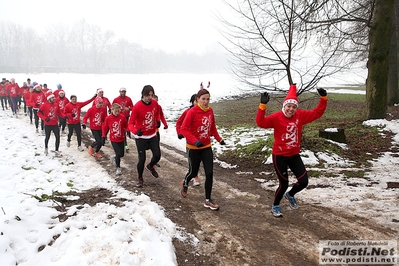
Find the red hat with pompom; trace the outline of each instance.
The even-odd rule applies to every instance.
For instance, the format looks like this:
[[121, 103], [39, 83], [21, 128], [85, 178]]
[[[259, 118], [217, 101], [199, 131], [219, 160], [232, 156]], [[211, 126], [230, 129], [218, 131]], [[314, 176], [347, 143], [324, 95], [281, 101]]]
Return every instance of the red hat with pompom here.
[[103, 103], [103, 99], [100, 97], [96, 97], [94, 101], [95, 104], [99, 103]]
[[295, 104], [297, 107], [299, 103], [297, 96], [297, 93], [296, 84], [291, 84], [288, 92], [283, 103], [283, 107], [289, 103]]

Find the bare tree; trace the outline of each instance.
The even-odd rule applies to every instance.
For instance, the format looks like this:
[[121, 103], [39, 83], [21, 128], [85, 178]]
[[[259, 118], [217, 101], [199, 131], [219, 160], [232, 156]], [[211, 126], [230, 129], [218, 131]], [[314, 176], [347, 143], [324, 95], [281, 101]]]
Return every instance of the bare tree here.
[[307, 23], [311, 18], [315, 18], [314, 10], [309, 9], [308, 1], [296, 0], [271, 0], [267, 1], [255, 0], [244, 0], [234, 6], [225, 2], [241, 19], [239, 23], [231, 22], [220, 17], [226, 27], [222, 32], [229, 42], [225, 47], [232, 57], [231, 62], [233, 72], [240, 80], [249, 85], [269, 90], [284, 91], [288, 88], [287, 84], [299, 83], [298, 95], [315, 87], [321, 79], [328, 77], [351, 67], [354, 60], [345, 53], [350, 47], [351, 43], [348, 39], [342, 25], [319, 24], [319, 25]]

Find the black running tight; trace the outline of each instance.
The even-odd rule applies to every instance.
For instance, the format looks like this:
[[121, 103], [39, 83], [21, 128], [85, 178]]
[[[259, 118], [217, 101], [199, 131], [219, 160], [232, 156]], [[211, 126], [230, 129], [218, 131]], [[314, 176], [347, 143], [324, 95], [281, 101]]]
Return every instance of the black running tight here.
[[124, 146], [125, 146], [123, 141], [121, 142], [111, 142], [111, 144], [114, 150], [115, 154], [116, 158], [115, 156], [116, 165], [119, 169], [120, 166], [121, 158], [124, 157]]
[[146, 157], [146, 149], [150, 149], [152, 153], [152, 157], [150, 163], [149, 163], [151, 168], [152, 167], [157, 163], [158, 163], [161, 157], [161, 153], [158, 138], [156, 135], [155, 137], [148, 139], [144, 139], [140, 138], [135, 140], [136, 142], [136, 146], [138, 153], [138, 159], [139, 159], [137, 164], [138, 178], [142, 178], [145, 165]]
[[186, 149], [189, 165], [189, 169], [185, 177], [184, 182], [184, 186], [188, 186], [188, 185], [192, 178], [197, 177], [201, 161], [203, 164], [205, 175], [205, 199], [211, 199], [211, 195], [213, 183], [213, 152], [211, 147], [203, 149]]
[[75, 131], [77, 138], [78, 146], [81, 146], [82, 139], [81, 136], [81, 127], [80, 123], [78, 124], [68, 124], [68, 131], [67, 141], [71, 141], [71, 138], [73, 134], [73, 131]]
[[58, 126], [58, 125], [51, 126], [47, 125], [44, 126], [45, 130], [45, 148], [48, 148], [48, 144], [50, 137], [51, 132], [52, 130], [55, 136], [55, 151], [57, 151], [59, 150], [60, 142], [60, 130]]
[[307, 187], [308, 183], [308, 175], [303, 162], [299, 154], [292, 156], [288, 157], [284, 156], [276, 155], [273, 154], [273, 162], [279, 181], [279, 185], [276, 191], [273, 205], [279, 205], [282, 198], [283, 198], [284, 194], [288, 188], [289, 184], [288, 175], [288, 166], [292, 172], [295, 176], [298, 181], [294, 184], [293, 184], [292, 188], [289, 192], [290, 195], [293, 196], [300, 191]]

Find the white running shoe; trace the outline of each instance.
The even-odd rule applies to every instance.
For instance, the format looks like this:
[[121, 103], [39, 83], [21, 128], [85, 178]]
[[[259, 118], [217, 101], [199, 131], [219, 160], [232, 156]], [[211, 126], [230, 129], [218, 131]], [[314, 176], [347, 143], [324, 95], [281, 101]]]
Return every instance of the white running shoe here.
[[121, 175], [122, 173], [122, 171], [120, 167], [118, 167], [116, 171], [116, 175]]
[[69, 147], [70, 147], [70, 141], [67, 141], [66, 146]]
[[81, 152], [85, 150], [81, 147], [83, 146], [78, 146], [78, 148], [77, 149]]
[[48, 154], [48, 148], [45, 148], [44, 154], [47, 156]]

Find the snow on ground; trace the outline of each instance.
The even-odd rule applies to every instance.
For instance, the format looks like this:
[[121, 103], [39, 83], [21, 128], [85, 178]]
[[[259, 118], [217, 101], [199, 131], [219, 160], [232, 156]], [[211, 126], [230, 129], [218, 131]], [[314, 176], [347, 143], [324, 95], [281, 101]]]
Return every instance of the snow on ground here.
[[[65, 146], [65, 142], [61, 141], [62, 158], [53, 158], [53, 154], [44, 157], [44, 138], [37, 135], [25, 116], [13, 119], [10, 112], [0, 111], [1, 138], [0, 169], [2, 175], [0, 179], [0, 258], [2, 265], [94, 265], [147, 265], [177, 265], [172, 241], [173, 237], [182, 238], [179, 228], [165, 217], [162, 207], [152, 202], [150, 198], [138, 192], [126, 191], [95, 163], [87, 159], [87, 154]], [[383, 225], [399, 231], [399, 189], [387, 189], [387, 182], [398, 182], [398, 165], [397, 154], [386, 153], [373, 163], [373, 167], [365, 174], [365, 178], [329, 177], [328, 170], [339, 171], [351, 167], [351, 163], [332, 154], [303, 151], [303, 159], [309, 170], [323, 160], [325, 168], [316, 170], [321, 172], [321, 177], [310, 179], [310, 184], [317, 187], [297, 194], [298, 201], [339, 209], [370, 218]], [[211, 100], [216, 101], [243, 92], [225, 75], [96, 75], [42, 74], [38, 75], [12, 74], [4, 77], [14, 77], [20, 85], [28, 77], [40, 83], [47, 83], [52, 89], [60, 82], [68, 95], [78, 94], [78, 101], [84, 101], [92, 96], [98, 87], [102, 87], [111, 102], [118, 94], [118, 89], [124, 85], [135, 103], [139, 99], [144, 84], [153, 84], [169, 123], [169, 129], [161, 131], [162, 141], [184, 151], [184, 141], [177, 139], [173, 121], [189, 106], [188, 100], [192, 94], [198, 91], [199, 82], [211, 80]], [[81, 191], [93, 188], [105, 188], [115, 193], [113, 199], [124, 202], [119, 206], [108, 203], [101, 203], [91, 207], [87, 205], [81, 209], [71, 208], [67, 214], [76, 214], [62, 223], [56, 217], [60, 214], [53, 207], [54, 203], [48, 199], [40, 203], [34, 196], [43, 198], [56, 192]], [[216, 153], [238, 144], [244, 145], [273, 132], [256, 128], [252, 130], [237, 129], [233, 132], [220, 131], [227, 142], [226, 146], [214, 145]], [[373, 126], [383, 126], [395, 133], [394, 144], [399, 144], [399, 121], [371, 120], [364, 123]], [[259, 182], [264, 189], [274, 191], [278, 180], [267, 181], [259, 177]], [[237, 169], [237, 174], [252, 175], [253, 171]], [[54, 148], [54, 135], [49, 142], [50, 150]], [[223, 167], [236, 167], [217, 160]]]
[[[11, 111], [0, 111], [0, 119], [1, 137], [0, 170], [2, 174], [0, 180], [0, 255], [1, 265], [135, 265], [177, 265], [172, 240], [177, 234], [175, 224], [165, 217], [163, 209], [144, 194], [127, 191], [121, 187], [93, 160], [88, 160], [86, 152], [80, 152], [75, 148], [66, 148], [64, 135], [60, 148], [63, 154], [63, 158], [56, 158], [51, 152], [48, 157], [44, 155], [44, 137], [34, 133], [34, 126], [29, 124], [27, 117], [12, 118]], [[50, 199], [40, 202], [34, 196], [44, 199], [58, 192], [63, 193], [70, 191], [79, 192], [94, 188], [104, 188], [114, 192], [113, 200], [121, 199], [122, 204], [118, 206], [108, 203], [99, 203], [95, 206], [85, 205], [81, 210], [74, 207], [68, 210], [69, 215], [77, 213], [61, 223], [57, 217], [60, 213], [53, 208], [55, 204]], [[54, 150], [54, 136], [50, 137], [49, 150]]]

